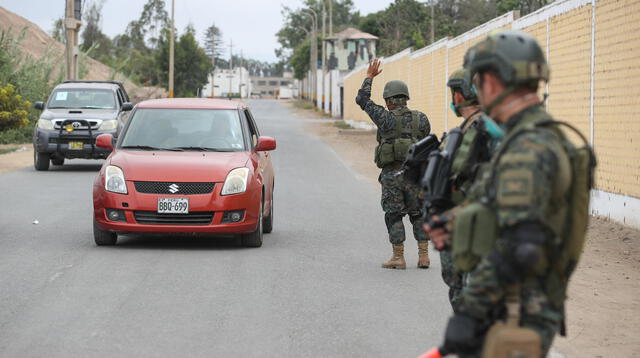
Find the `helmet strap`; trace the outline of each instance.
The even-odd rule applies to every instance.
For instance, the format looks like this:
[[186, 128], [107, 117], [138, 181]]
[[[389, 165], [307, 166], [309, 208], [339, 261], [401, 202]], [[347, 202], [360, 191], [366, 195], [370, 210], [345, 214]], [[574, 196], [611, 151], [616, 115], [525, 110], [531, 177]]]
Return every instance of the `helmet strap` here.
[[503, 101], [506, 97], [514, 92], [516, 88], [516, 87], [512, 85], [508, 87], [501, 93], [489, 104], [483, 108], [485, 112], [486, 113], [493, 117], [491, 112], [495, 107]]

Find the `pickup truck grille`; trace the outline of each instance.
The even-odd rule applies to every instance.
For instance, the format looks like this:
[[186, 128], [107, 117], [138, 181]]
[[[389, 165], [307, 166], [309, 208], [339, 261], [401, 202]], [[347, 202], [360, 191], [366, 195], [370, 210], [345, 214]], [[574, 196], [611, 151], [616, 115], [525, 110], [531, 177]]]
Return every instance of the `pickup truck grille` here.
[[153, 211], [134, 211], [134, 216], [137, 222], [141, 224], [178, 225], [206, 225], [211, 223], [213, 218], [214, 212], [192, 212], [188, 214], [159, 214]]
[[184, 183], [176, 182], [158, 182], [136, 181], [134, 183], [137, 192], [141, 193], [154, 194], [185, 195], [207, 194], [212, 192], [214, 187], [215, 183], [208, 183], [188, 182]]

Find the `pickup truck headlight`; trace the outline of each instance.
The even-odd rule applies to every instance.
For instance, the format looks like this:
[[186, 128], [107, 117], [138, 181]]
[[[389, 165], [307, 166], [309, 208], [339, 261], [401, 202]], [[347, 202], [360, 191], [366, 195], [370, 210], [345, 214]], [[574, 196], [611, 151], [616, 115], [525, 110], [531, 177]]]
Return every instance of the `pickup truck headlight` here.
[[105, 171], [105, 189], [110, 192], [125, 194], [128, 194], [127, 190], [125, 178], [122, 169], [116, 166], [108, 165]]
[[54, 130], [54, 126], [53, 121], [46, 119], [42, 119], [42, 118], [37, 121], [37, 126], [39, 129], [50, 130]]
[[221, 195], [229, 195], [242, 193], [246, 191], [248, 178], [249, 170], [248, 168], [237, 168], [230, 171], [224, 183], [221, 193]]
[[117, 120], [106, 120], [104, 121], [103, 121], [99, 128], [99, 130], [105, 130], [103, 131], [110, 130], [114, 130], [117, 128], [118, 124]]

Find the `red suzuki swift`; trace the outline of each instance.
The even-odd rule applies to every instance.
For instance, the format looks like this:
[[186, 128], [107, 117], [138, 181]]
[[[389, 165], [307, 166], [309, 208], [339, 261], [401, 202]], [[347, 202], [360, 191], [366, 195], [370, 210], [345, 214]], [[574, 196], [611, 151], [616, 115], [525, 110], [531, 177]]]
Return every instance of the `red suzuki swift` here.
[[209, 99], [160, 99], [141, 102], [134, 109], [114, 148], [114, 139], [109, 133], [97, 136], [96, 147], [113, 150], [100, 170], [93, 187], [94, 219], [93, 228], [95, 243], [99, 245], [115, 245], [118, 234], [135, 233], [195, 233], [239, 235], [244, 246], [258, 247], [262, 245], [263, 234], [273, 230], [273, 206], [274, 172], [268, 153], [276, 148], [276, 142], [273, 138], [261, 136], [249, 110], [244, 104], [232, 101]]

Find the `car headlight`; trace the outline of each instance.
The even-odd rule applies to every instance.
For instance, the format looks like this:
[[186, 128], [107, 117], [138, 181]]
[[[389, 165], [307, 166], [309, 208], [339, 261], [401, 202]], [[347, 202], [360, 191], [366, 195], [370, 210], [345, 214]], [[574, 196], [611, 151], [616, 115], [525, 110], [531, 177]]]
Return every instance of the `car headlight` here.
[[50, 130], [54, 130], [54, 126], [53, 121], [40, 118], [37, 122], [37, 126], [39, 129]]
[[103, 121], [99, 128], [99, 130], [114, 130], [116, 129], [118, 124], [117, 120], [107, 120]]
[[247, 182], [248, 178], [249, 170], [248, 168], [237, 168], [230, 171], [226, 179], [221, 192], [221, 195], [229, 195], [241, 193], [245, 192], [247, 187]]
[[122, 169], [116, 166], [108, 165], [105, 171], [105, 189], [110, 192], [125, 194], [127, 194], [127, 190], [125, 178]]

